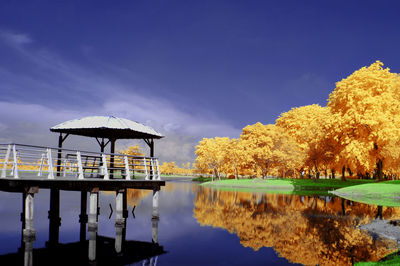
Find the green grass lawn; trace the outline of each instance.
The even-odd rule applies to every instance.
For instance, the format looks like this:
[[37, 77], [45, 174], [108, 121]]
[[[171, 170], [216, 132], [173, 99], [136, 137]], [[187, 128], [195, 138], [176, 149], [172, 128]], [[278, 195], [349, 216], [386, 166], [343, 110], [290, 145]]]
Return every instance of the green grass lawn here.
[[197, 177], [191, 180], [193, 181], [202, 182], [200, 183], [207, 182], [211, 181], [211, 177], [206, 177], [201, 176]]
[[212, 182], [206, 182], [201, 185], [222, 188], [238, 188], [255, 189], [278, 190], [284, 190], [288, 191], [301, 190], [313, 190], [326, 191], [344, 187], [357, 185], [374, 182], [370, 180], [350, 180], [344, 181], [337, 179], [320, 179], [316, 182], [312, 179], [291, 179], [288, 178], [284, 179], [242, 179], [236, 180], [232, 179], [226, 180], [219, 180]]
[[258, 192], [293, 194], [309, 194], [313, 192], [317, 194], [327, 194], [329, 192], [346, 199], [364, 203], [385, 206], [400, 206], [400, 181], [395, 181], [377, 182], [374, 180], [350, 180], [344, 181], [337, 179], [319, 179], [316, 183], [314, 179], [288, 179], [242, 179], [236, 180], [232, 179], [224, 180], [217, 180], [213, 182], [206, 182], [200, 185], [226, 190], [231, 190], [253, 192]]
[[342, 188], [334, 191], [333, 193], [341, 197], [351, 200], [364, 203], [385, 206], [400, 206], [400, 181], [385, 181], [387, 182], [382, 182], [370, 184], [365, 184], [354, 186]]
[[385, 265], [400, 265], [400, 258], [398, 252], [396, 252], [386, 256], [385, 258], [377, 262], [360, 262], [354, 264], [357, 266], [366, 266]]

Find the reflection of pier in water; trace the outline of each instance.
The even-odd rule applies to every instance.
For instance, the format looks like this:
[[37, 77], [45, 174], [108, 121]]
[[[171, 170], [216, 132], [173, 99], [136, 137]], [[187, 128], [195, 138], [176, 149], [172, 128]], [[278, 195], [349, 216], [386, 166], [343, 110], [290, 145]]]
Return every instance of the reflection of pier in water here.
[[[0, 255], [0, 264], [3, 265], [129, 265], [138, 262], [142, 262], [146, 265], [156, 265], [158, 256], [164, 254], [165, 252], [162, 246], [151, 242], [131, 241], [127, 240], [122, 243], [124, 247], [122, 252], [118, 253], [114, 250], [114, 243], [116, 239], [100, 236], [95, 236], [93, 240], [63, 244], [57, 244], [56, 246], [37, 249], [33, 250], [33, 240], [24, 239], [24, 244], [18, 253]], [[96, 259], [92, 261], [88, 260], [88, 248], [90, 248], [90, 241], [96, 241], [95, 245], [97, 253]]]
[[[61, 225], [60, 208], [60, 186], [50, 189], [49, 234], [49, 238], [45, 248], [33, 249], [36, 233], [33, 223], [33, 195], [39, 192], [39, 188], [34, 186], [25, 187], [24, 183], [17, 180], [14, 184], [1, 187], [1, 190], [23, 193], [23, 206], [21, 215], [22, 231], [21, 249], [17, 253], [0, 255], [0, 265], [9, 265], [24, 261], [24, 265], [92, 265], [124, 265], [142, 261], [145, 265], [156, 265], [158, 256], [166, 252], [158, 243], [159, 202], [159, 186], [163, 181], [153, 182], [153, 191], [152, 230], [152, 242], [146, 242], [126, 240], [126, 221], [128, 217], [127, 198], [127, 189], [116, 189], [115, 204], [116, 211], [115, 220], [115, 239], [98, 235], [99, 196], [99, 186], [89, 190], [89, 210], [87, 210], [88, 200], [88, 191], [81, 191], [81, 202], [79, 219], [80, 227], [80, 242], [64, 244], [59, 244], [59, 229]], [[106, 188], [106, 182], [100, 188]], [[89, 236], [86, 241], [86, 231]]]

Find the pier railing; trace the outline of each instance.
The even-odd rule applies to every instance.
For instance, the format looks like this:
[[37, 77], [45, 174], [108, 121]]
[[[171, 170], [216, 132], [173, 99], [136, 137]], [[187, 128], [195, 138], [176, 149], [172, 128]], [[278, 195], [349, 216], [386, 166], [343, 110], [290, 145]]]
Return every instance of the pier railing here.
[[4, 178], [47, 177], [48, 179], [65, 178], [87, 179], [92, 178], [101, 178], [105, 180], [114, 179], [120, 179], [131, 180], [137, 178], [143, 178], [146, 180], [160, 180], [159, 164], [158, 159], [153, 157], [136, 156], [112, 153], [104, 153], [54, 148], [20, 144], [0, 144], [0, 178]]

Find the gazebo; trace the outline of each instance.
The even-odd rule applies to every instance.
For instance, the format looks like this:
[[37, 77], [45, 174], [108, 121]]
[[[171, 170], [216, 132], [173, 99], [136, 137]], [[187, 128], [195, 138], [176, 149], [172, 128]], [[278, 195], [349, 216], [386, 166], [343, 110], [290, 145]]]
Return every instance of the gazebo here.
[[[159, 139], [165, 137], [150, 127], [130, 120], [113, 116], [89, 116], [83, 118], [66, 121], [50, 128], [50, 131], [60, 133], [58, 146], [61, 150], [64, 140], [70, 135], [77, 135], [96, 138], [97, 141], [100, 146], [102, 153], [109, 142], [111, 144], [110, 152], [115, 153], [115, 143], [117, 139], [143, 139], [150, 148], [150, 157], [154, 157], [154, 139]], [[109, 140], [106, 143], [105, 140]]]
[[[154, 139], [159, 139], [165, 137], [150, 127], [130, 120], [113, 116], [89, 116], [83, 118], [66, 121], [50, 128], [50, 131], [60, 133], [59, 137], [58, 146], [59, 150], [57, 164], [57, 174], [59, 174], [61, 159], [61, 151], [63, 143], [69, 135], [77, 135], [96, 138], [102, 153], [104, 152], [106, 146], [111, 142], [110, 153], [115, 154], [115, 143], [117, 139], [143, 139], [150, 149], [150, 157], [154, 157]], [[111, 156], [111, 165], [114, 165], [114, 156]]]

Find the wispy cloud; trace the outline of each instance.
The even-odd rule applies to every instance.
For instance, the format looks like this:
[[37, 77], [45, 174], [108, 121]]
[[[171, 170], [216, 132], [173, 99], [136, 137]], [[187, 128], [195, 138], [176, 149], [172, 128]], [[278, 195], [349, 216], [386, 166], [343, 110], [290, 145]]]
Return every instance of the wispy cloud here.
[[18, 33], [10, 31], [0, 30], [0, 38], [4, 41], [9, 45], [14, 48], [20, 48], [24, 45], [32, 43], [32, 40], [29, 35], [22, 33]]
[[[225, 136], [233, 137], [240, 135], [240, 130], [231, 125], [212, 112], [203, 113], [189, 112], [182, 110], [179, 103], [171, 99], [161, 98], [151, 92], [151, 88], [142, 88], [132, 83], [132, 79], [123, 79], [118, 71], [102, 75], [85, 65], [67, 60], [61, 56], [50, 51], [25, 45], [33, 41], [28, 35], [6, 32], [2, 31], [0, 35], [0, 41], [6, 42], [10, 49], [14, 49], [22, 59], [21, 63], [30, 66], [16, 72], [0, 61], [0, 90], [4, 93], [0, 95], [0, 108], [3, 114], [0, 118], [0, 142], [19, 142], [54, 146], [56, 136], [50, 138], [49, 127], [64, 121], [90, 115], [113, 115], [123, 117], [149, 125], [166, 135], [165, 139], [160, 141], [156, 147], [158, 155], [164, 160], [176, 160], [181, 162], [193, 159], [194, 146], [202, 137]], [[105, 69], [119, 69], [111, 66]], [[83, 141], [79, 141], [79, 145], [84, 145]], [[119, 145], [126, 145], [125, 141]]]

